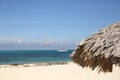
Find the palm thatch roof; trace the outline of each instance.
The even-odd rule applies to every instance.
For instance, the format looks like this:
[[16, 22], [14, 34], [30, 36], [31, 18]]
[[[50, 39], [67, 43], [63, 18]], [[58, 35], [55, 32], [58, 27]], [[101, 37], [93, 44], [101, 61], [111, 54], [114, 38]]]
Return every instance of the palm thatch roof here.
[[76, 50], [70, 55], [72, 60], [76, 63], [84, 68], [84, 67], [88, 67], [92, 69], [93, 71], [96, 67], [98, 70], [98, 72], [112, 72], [113, 64], [120, 66], [120, 22], [117, 22], [102, 29], [98, 32], [91, 36], [85, 40], [81, 42], [80, 43]]

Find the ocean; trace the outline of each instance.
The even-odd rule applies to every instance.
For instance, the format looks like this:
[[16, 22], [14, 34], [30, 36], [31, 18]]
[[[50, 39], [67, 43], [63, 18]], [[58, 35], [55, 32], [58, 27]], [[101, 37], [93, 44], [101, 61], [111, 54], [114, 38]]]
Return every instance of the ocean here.
[[55, 62], [67, 62], [71, 61], [70, 57], [69, 56], [73, 51], [74, 50], [69, 50], [66, 52], [59, 52], [56, 50], [1, 50], [0, 53], [0, 64], [25, 64], [36, 63], [40, 63]]

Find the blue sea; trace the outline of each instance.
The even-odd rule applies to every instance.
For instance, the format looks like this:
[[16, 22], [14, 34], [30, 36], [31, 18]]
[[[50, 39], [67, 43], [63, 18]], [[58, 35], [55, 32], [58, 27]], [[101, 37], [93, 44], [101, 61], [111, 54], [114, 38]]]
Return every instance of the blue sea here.
[[0, 64], [21, 64], [36, 63], [42, 63], [46, 62], [44, 63], [49, 62], [67, 62], [71, 61], [70, 57], [69, 56], [72, 52], [74, 50], [68, 50], [68, 52], [57, 52], [57, 50], [1, 50], [0, 53]]

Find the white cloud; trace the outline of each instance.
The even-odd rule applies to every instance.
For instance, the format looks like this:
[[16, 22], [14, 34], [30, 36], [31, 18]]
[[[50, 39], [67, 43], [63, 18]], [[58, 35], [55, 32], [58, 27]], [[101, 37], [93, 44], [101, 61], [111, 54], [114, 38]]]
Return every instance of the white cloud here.
[[18, 40], [18, 44], [21, 44], [22, 40]]
[[55, 42], [52, 40], [48, 40], [44, 42], [46, 43], [44, 44], [53, 44]]
[[8, 44], [9, 43], [14, 43], [17, 44], [15, 43], [21, 44], [21, 41], [25, 39], [21, 37], [6, 36], [0, 36], [0, 43]]

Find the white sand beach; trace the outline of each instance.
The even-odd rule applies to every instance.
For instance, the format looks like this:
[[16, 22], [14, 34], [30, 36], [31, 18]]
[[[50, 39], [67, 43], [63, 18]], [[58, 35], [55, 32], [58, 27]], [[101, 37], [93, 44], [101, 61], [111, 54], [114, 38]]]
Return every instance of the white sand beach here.
[[62, 65], [57, 65], [41, 66], [33, 66], [27, 67], [19, 66], [7, 67], [3, 67], [3, 65], [0, 69], [0, 80], [120, 80], [120, 68], [118, 67], [114, 67], [113, 72], [111, 73], [100, 73], [99, 75], [97, 71], [93, 71], [90, 69], [84, 69], [75, 64], [71, 62], [70, 63]]

